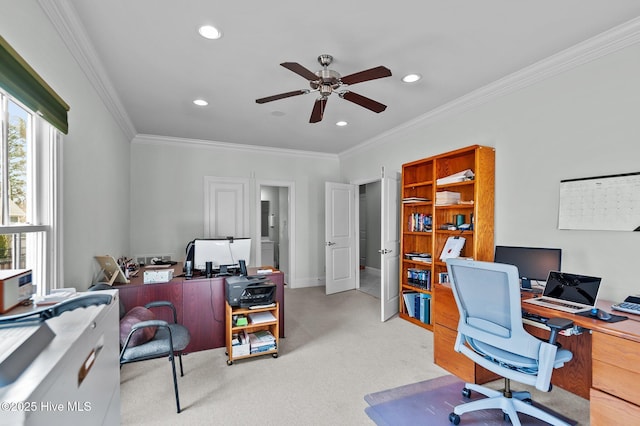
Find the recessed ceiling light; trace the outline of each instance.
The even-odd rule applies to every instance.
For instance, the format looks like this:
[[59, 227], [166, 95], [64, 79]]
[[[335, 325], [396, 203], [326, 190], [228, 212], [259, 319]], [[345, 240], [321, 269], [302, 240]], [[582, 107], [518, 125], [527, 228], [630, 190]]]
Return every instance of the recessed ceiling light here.
[[193, 101], [194, 104], [198, 106], [207, 106], [208, 104], [209, 103], [205, 100], [201, 99], [197, 99]]
[[348, 124], [348, 122], [344, 121], [338, 121], [337, 123], [336, 121], [336, 126], [343, 127], [343, 126], [347, 126]]
[[402, 78], [402, 81], [408, 83], [412, 83], [417, 81], [421, 79], [421, 75], [417, 74], [408, 74]]
[[198, 31], [202, 37], [209, 39], [217, 39], [221, 38], [222, 34], [218, 29], [210, 25], [204, 25], [200, 27]]

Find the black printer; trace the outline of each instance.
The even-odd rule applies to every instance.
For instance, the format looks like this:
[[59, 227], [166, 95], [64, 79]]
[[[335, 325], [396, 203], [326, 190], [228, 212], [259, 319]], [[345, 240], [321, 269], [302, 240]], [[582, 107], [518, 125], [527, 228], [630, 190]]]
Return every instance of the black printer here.
[[275, 302], [276, 285], [267, 279], [267, 277], [243, 276], [234, 276], [225, 278], [225, 292], [227, 301], [231, 307], [236, 307], [247, 308], [251, 306], [260, 305], [267, 305]]

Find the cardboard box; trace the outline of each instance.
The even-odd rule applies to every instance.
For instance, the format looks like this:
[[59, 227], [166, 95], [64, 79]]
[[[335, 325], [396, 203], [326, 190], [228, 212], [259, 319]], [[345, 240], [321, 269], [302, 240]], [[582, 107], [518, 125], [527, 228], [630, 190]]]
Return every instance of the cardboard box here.
[[173, 277], [173, 269], [163, 269], [159, 270], [145, 270], [143, 274], [143, 283], [146, 284], [159, 283], [163, 283], [171, 281]]
[[232, 357], [238, 357], [243, 356], [250, 355], [250, 345], [251, 344], [247, 343], [245, 344], [241, 344], [232, 346]]

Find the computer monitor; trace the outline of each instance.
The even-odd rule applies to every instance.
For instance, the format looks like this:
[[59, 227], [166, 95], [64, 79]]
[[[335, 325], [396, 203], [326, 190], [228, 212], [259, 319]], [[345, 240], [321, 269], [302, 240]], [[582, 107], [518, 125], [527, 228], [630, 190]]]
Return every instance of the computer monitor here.
[[525, 247], [505, 246], [495, 246], [494, 262], [515, 265], [518, 269], [521, 282], [521, 287], [527, 289], [531, 289], [531, 280], [540, 281], [546, 281], [550, 271], [561, 271], [561, 249], [557, 248]]
[[218, 239], [198, 239], [194, 240], [193, 267], [197, 270], [206, 270], [206, 262], [212, 262], [213, 270], [219, 270], [223, 267], [230, 269], [235, 269], [239, 268], [239, 261], [244, 260], [246, 264], [250, 264], [251, 238], [220, 238]]

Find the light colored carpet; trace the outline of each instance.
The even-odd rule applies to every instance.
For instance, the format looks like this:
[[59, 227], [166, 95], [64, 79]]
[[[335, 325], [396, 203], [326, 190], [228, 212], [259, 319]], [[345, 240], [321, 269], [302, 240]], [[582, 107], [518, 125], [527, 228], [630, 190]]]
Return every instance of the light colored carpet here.
[[[431, 333], [396, 317], [384, 323], [380, 322], [380, 300], [361, 292], [352, 291], [326, 296], [323, 287], [285, 290], [286, 337], [280, 342], [280, 355], [277, 359], [267, 356], [238, 361], [227, 367], [224, 347], [183, 356], [185, 376], [179, 377], [180, 397], [183, 413], [175, 413], [175, 403], [169, 362], [165, 359], [148, 361], [125, 365], [121, 370], [122, 425], [213, 425], [373, 425], [364, 410], [367, 406], [364, 395], [445, 375], [446, 371], [433, 364], [433, 337]], [[584, 425], [588, 424], [588, 402], [558, 389], [545, 396], [553, 408]], [[534, 393], [534, 399], [546, 403]]]

